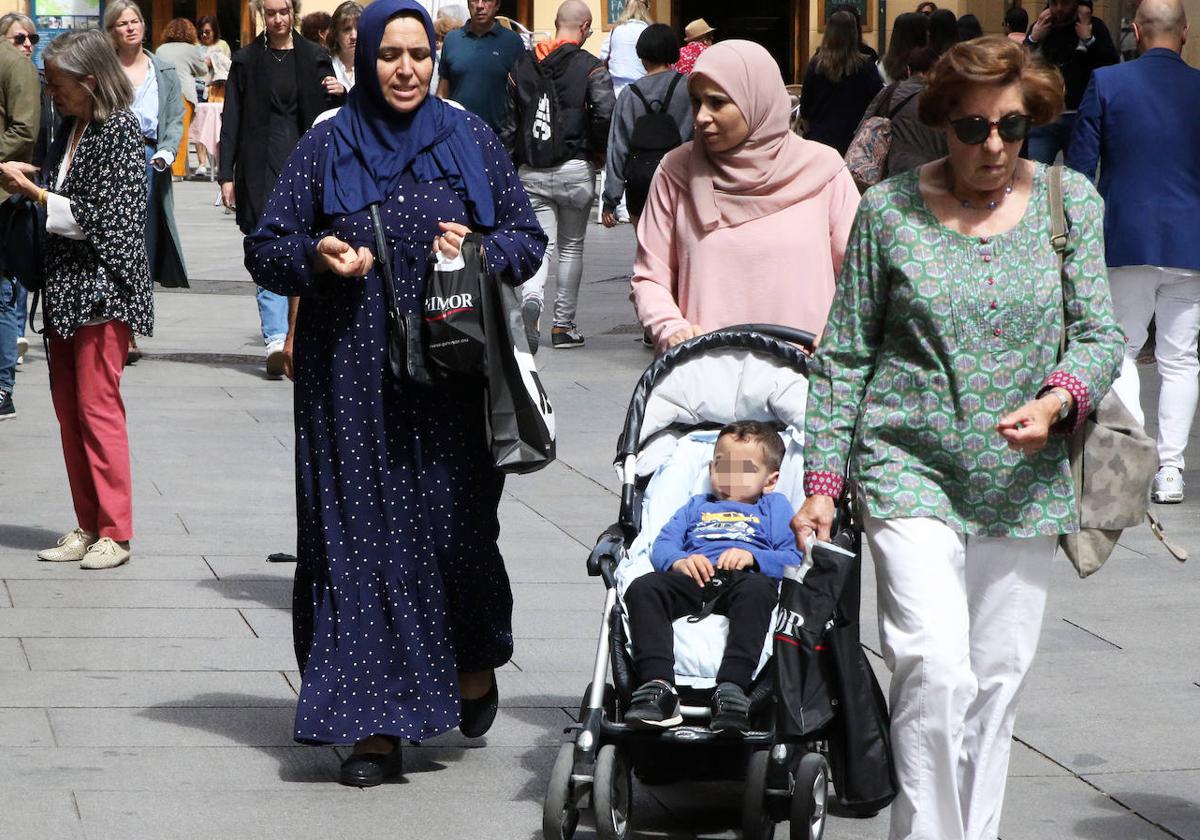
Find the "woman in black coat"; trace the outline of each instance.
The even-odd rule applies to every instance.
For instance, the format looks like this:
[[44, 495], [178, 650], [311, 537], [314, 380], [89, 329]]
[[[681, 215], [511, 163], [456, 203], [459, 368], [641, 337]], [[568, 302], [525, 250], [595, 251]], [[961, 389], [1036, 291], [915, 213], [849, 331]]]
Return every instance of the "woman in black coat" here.
[[866, 108], [883, 85], [874, 63], [866, 58], [859, 49], [859, 34], [856, 19], [848, 12], [838, 11], [829, 18], [821, 48], [811, 61], [804, 78], [800, 101], [801, 115], [805, 123], [804, 138], [831, 146], [844, 156]]
[[[322, 80], [334, 74], [331, 59], [324, 50], [292, 30], [299, 13], [299, 0], [252, 0], [252, 8], [264, 18], [264, 33], [234, 54], [226, 86], [221, 133], [219, 178], [224, 206], [236, 211], [237, 224], [244, 234], [252, 233], [287, 159], [301, 136], [310, 128], [318, 115], [337, 103], [328, 96]], [[279, 378], [284, 371], [284, 344], [288, 329], [288, 299], [259, 287], [257, 296], [269, 378]]]

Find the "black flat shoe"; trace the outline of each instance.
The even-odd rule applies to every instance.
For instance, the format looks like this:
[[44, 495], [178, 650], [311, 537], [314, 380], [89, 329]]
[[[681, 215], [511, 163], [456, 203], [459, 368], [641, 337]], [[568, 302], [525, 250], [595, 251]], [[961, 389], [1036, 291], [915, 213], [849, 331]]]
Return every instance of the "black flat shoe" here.
[[498, 687], [495, 675], [493, 671], [491, 686], [484, 696], [474, 699], [462, 699], [461, 704], [461, 721], [459, 727], [461, 733], [468, 738], [477, 738], [483, 736], [491, 727], [497, 714], [499, 702]]
[[388, 779], [398, 776], [402, 771], [402, 756], [399, 738], [389, 738], [393, 744], [393, 750], [388, 754], [368, 753], [353, 754], [342, 763], [339, 780], [342, 785], [357, 787], [371, 787], [379, 785]]

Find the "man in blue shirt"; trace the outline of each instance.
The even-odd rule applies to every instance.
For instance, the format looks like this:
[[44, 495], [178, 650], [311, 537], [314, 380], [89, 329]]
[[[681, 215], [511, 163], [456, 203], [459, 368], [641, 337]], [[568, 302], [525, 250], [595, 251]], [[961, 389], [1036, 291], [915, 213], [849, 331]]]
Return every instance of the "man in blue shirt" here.
[[526, 50], [524, 42], [519, 35], [495, 22], [500, 0], [467, 0], [470, 17], [464, 26], [447, 34], [441, 52], [437, 95], [441, 98], [454, 100], [486, 121], [496, 131], [505, 115], [507, 77], [512, 66]]
[[1194, 233], [1200, 207], [1200, 72], [1188, 66], [1180, 55], [1189, 29], [1181, 0], [1141, 0], [1133, 25], [1140, 57], [1134, 61], [1096, 70], [1079, 106], [1079, 115], [1065, 163], [1093, 180], [1099, 167], [1098, 189], [1105, 202], [1105, 247], [1114, 314], [1126, 336], [1126, 351], [1122, 371], [1112, 388], [1141, 423], [1140, 388], [1136, 359], [1153, 317], [1156, 323], [1155, 357], [1162, 382], [1158, 400], [1158, 470], [1150, 496], [1155, 503], [1178, 503], [1184, 500], [1184, 455], [1200, 395], [1200, 363], [1195, 352], [1200, 325], [1200, 241]]

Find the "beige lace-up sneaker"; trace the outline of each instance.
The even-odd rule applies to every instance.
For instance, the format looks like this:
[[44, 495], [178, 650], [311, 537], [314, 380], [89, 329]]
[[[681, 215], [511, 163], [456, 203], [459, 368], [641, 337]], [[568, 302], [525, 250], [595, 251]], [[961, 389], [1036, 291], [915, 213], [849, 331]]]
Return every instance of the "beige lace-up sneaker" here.
[[38, 552], [37, 556], [38, 560], [48, 562], [78, 562], [84, 557], [90, 546], [98, 539], [96, 535], [77, 528], [77, 529], [63, 536], [58, 542], [56, 547]]
[[82, 559], [80, 565], [81, 569], [97, 570], [115, 568], [127, 563], [131, 555], [126, 543], [125, 547], [110, 538], [101, 538], [92, 545]]

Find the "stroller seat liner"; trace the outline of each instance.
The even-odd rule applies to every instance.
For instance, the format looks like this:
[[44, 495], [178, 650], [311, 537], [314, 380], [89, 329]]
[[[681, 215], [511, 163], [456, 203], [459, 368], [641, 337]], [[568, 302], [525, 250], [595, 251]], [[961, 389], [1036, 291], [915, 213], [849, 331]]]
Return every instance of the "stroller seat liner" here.
[[[687, 433], [666, 430], [645, 449], [656, 448], [656, 465], [643, 495], [641, 529], [616, 572], [618, 593], [622, 597], [633, 579], [655, 571], [650, 558], [652, 546], [660, 531], [675, 513], [695, 494], [711, 492], [709, 468], [719, 430], [709, 429]], [[690, 622], [686, 616], [674, 622], [675, 673], [677, 684], [700, 688], [712, 687], [724, 652], [729, 619], [713, 613], [700, 621]], [[776, 490], [786, 496], [795, 508], [803, 501], [803, 436], [792, 427], [781, 433], [785, 443], [785, 453]], [[770, 658], [772, 634], [768, 632], [755, 674], [762, 669]], [[626, 616], [626, 638], [631, 639]]]

